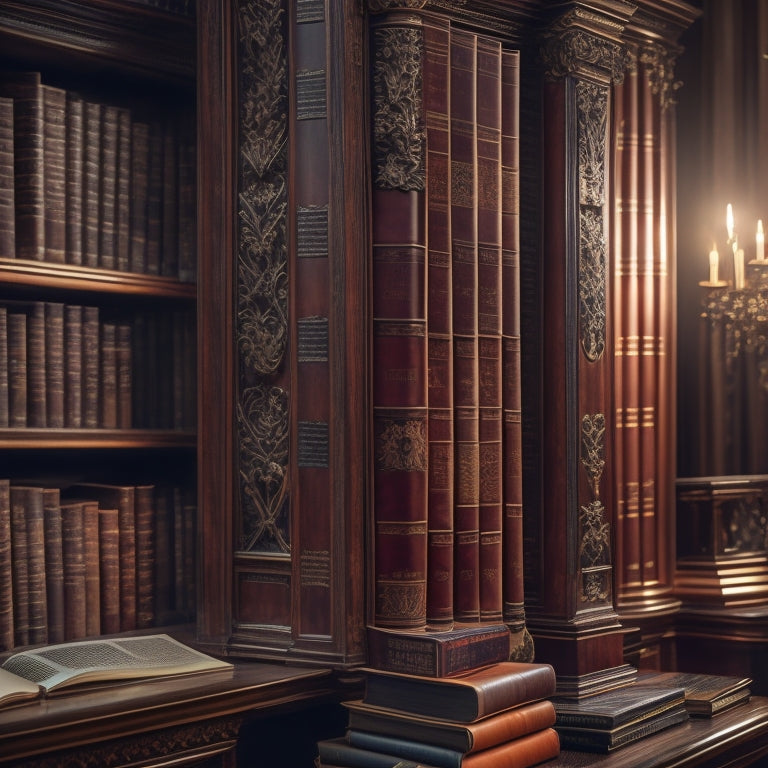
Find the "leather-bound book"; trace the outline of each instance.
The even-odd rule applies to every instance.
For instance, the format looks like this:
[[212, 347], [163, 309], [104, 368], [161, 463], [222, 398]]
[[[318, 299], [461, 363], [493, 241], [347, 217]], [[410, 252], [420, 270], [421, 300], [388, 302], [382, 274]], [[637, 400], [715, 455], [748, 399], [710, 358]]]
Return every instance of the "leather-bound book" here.
[[102, 105], [96, 102], [89, 101], [84, 103], [83, 128], [83, 208], [82, 212], [83, 222], [82, 265], [90, 267], [99, 267], [99, 261], [101, 157], [101, 145]]
[[118, 509], [111, 509], [99, 508], [98, 515], [99, 522], [98, 526], [100, 561], [100, 599], [101, 633], [106, 634], [113, 634], [119, 632], [121, 627], [120, 614], [121, 607], [120, 594], [120, 565]]
[[97, 635], [101, 632], [101, 596], [100, 573], [99, 520], [99, 511], [98, 502], [94, 500], [83, 500], [83, 551], [85, 575], [85, 629], [87, 637]]
[[64, 426], [68, 428], [81, 428], [83, 424], [83, 308], [79, 305], [71, 305], [67, 304], [64, 308]]
[[131, 112], [126, 108], [119, 108], [117, 112], [116, 170], [115, 201], [115, 222], [114, 226], [115, 240], [115, 268], [121, 271], [128, 271], [130, 267], [131, 172], [132, 168], [131, 149]]
[[555, 723], [555, 708], [550, 700], [545, 699], [515, 707], [472, 723], [457, 723], [452, 721], [407, 713], [397, 709], [390, 709], [366, 705], [360, 700], [343, 702], [349, 713], [348, 724], [350, 729], [429, 743], [467, 754], [481, 751], [541, 730], [552, 727]]
[[6, 317], [7, 327], [8, 381], [8, 399], [9, 421], [8, 425], [12, 428], [22, 428], [27, 426], [27, 314], [19, 311], [12, 311], [8, 308]]
[[196, 148], [194, 130], [181, 126], [178, 144], [178, 273], [178, 279], [183, 282], [195, 282], [197, 273], [196, 229], [197, 221], [196, 190]]
[[145, 122], [133, 120], [131, 124], [131, 185], [130, 226], [130, 256], [129, 261], [130, 271], [143, 274], [146, 270], [147, 226], [148, 167], [149, 159], [149, 125]]
[[44, 180], [43, 135], [43, 91], [40, 72], [2, 72], [0, 76], [0, 96], [13, 98], [15, 228], [16, 258], [42, 261], [45, 257]]
[[162, 214], [160, 264], [160, 273], [165, 276], [177, 278], [179, 265], [178, 241], [179, 235], [178, 134], [176, 122], [170, 118], [163, 123], [163, 161], [162, 184]]
[[116, 248], [116, 240], [117, 170], [118, 127], [119, 111], [117, 107], [104, 103], [101, 112], [100, 152], [100, 188], [98, 218], [98, 266], [107, 269], [117, 269]]
[[132, 425], [132, 382], [133, 376], [131, 330], [130, 322], [118, 322], [115, 326], [115, 355], [116, 377], [116, 426], [121, 429], [129, 429]]
[[450, 56], [451, 244], [452, 252], [452, 313], [454, 344], [455, 491], [454, 518], [455, 541], [454, 616], [457, 621], [478, 621], [480, 616], [479, 591], [479, 427], [478, 314], [477, 228], [476, 75], [477, 40], [473, 33], [453, 29], [451, 33]]
[[46, 408], [46, 361], [45, 338], [45, 306], [43, 302], [32, 302], [29, 306], [27, 317], [27, 427], [45, 428], [47, 419]]
[[13, 559], [12, 546], [12, 535], [10, 493], [10, 481], [6, 478], [0, 478], [0, 650], [7, 651], [14, 647], [15, 642], [14, 631]]
[[45, 378], [46, 428], [63, 428], [65, 424], [65, 385], [64, 304], [59, 302], [44, 302], [44, 314], [45, 330], [44, 334], [45, 352]]
[[23, 490], [17, 490], [16, 486], [10, 485], [11, 550], [12, 562], [12, 580], [14, 641], [14, 645], [27, 645], [29, 641], [29, 623], [30, 619], [29, 602], [29, 556], [28, 537], [26, 519], [26, 509]]
[[82, 392], [83, 396], [82, 407], [83, 427], [91, 429], [99, 427], [100, 419], [100, 329], [99, 308], [94, 306], [84, 306], [83, 311], [82, 338]]
[[15, 258], [15, 205], [14, 182], [14, 148], [13, 99], [8, 97], [0, 97], [0, 258]]
[[0, 306], [0, 428], [7, 428], [9, 425], [9, 397], [8, 342], [7, 309], [5, 306]]
[[504, 530], [503, 545], [505, 561], [503, 590], [504, 600], [504, 620], [513, 631], [522, 629], [525, 623], [523, 569], [523, 494], [521, 358], [520, 309], [519, 230], [519, 52], [503, 49], [502, 54], [502, 136], [501, 140], [502, 174], [501, 208], [502, 226], [502, 365]]
[[64, 579], [65, 621], [64, 636], [67, 641], [79, 639], [86, 636], [86, 576], [84, 542], [84, 522], [82, 501], [61, 499], [62, 541]]
[[164, 167], [163, 158], [163, 133], [162, 124], [156, 121], [152, 121], [149, 126], [148, 182], [147, 201], [146, 273], [156, 275], [160, 273], [162, 236], [163, 174]]
[[453, 498], [454, 468], [452, 319], [450, 245], [450, 197], [449, 60], [450, 26], [446, 21], [423, 24], [423, 103], [426, 131], [426, 220], [427, 244], [428, 410], [429, 451], [427, 621], [429, 629], [444, 630], [453, 627], [453, 581], [454, 565]]
[[366, 685], [363, 700], [366, 704], [400, 710], [430, 717], [465, 723], [473, 722], [510, 708], [553, 697], [556, 685], [554, 668], [546, 663], [526, 663], [505, 661], [475, 669], [461, 675], [440, 678], [366, 669]]
[[26, 521], [27, 537], [27, 556], [28, 580], [27, 593], [29, 626], [28, 631], [28, 640], [30, 644], [48, 643], [47, 616], [47, 594], [46, 587], [45, 554], [44, 509], [43, 488], [39, 486], [12, 486], [12, 503], [20, 507]]
[[[156, 560], [155, 537], [155, 518], [154, 485], [138, 485], [135, 489], [136, 549], [136, 576], [137, 608], [136, 623], [138, 628], [145, 628], [153, 626], [155, 619], [155, 564]], [[162, 555], [168, 557], [167, 552]]]
[[65, 124], [66, 129], [65, 142], [65, 165], [66, 169], [65, 186], [66, 252], [66, 263], [81, 265], [83, 261], [83, 223], [84, 148], [84, 103], [82, 97], [69, 91], [66, 99]]
[[175, 596], [173, 588], [174, 576], [174, 559], [168, 554], [173, 552], [173, 500], [174, 492], [172, 486], [164, 484], [155, 488], [154, 501], [155, 507], [154, 530], [154, 544], [155, 548], [154, 557], [154, 605], [156, 620], [159, 625], [170, 623], [175, 600]]
[[45, 488], [43, 494], [45, 561], [48, 625], [48, 643], [64, 642], [65, 637], [65, 604], [62, 526], [60, 492], [59, 488]]
[[111, 429], [117, 428], [117, 402], [118, 398], [117, 389], [117, 357], [116, 324], [112, 322], [101, 322], [99, 333], [100, 337], [99, 394], [100, 409], [99, 420], [99, 427]]
[[43, 84], [43, 111], [44, 205], [45, 261], [57, 263], [64, 263], [66, 259], [66, 211], [65, 207], [66, 187], [66, 93], [64, 89]]

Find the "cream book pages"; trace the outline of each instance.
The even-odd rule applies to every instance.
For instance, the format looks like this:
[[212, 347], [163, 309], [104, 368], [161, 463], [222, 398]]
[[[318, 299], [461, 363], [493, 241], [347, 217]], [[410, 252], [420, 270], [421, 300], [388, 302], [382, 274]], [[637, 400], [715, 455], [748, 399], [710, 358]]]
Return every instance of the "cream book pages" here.
[[41, 689], [39, 685], [4, 669], [0, 668], [0, 707], [4, 708], [7, 707], [34, 701], [41, 697]]
[[26, 650], [10, 656], [2, 665], [3, 670], [39, 686], [47, 693], [59, 689], [81, 684], [232, 670], [233, 664], [204, 654], [179, 642], [167, 635], [160, 634], [112, 639], [104, 639], [66, 643]]

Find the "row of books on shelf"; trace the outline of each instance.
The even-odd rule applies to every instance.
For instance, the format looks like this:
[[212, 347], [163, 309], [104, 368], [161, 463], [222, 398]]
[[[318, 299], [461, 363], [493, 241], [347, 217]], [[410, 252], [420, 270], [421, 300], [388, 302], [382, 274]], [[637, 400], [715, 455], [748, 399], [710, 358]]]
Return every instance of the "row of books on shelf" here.
[[36, 301], [0, 304], [0, 428], [103, 428], [110, 429], [148, 428], [193, 430], [196, 422], [196, 350], [194, 313], [186, 310], [137, 308], [122, 314], [106, 312], [98, 307]]
[[40, 72], [7, 72], [0, 74], [0, 258], [15, 258], [163, 276], [187, 282], [196, 280], [196, 213], [194, 120], [177, 111], [160, 118], [134, 114], [130, 108], [45, 83]]
[[174, 485], [115, 485], [100, 483], [87, 483], [60, 488], [18, 483], [0, 478], [0, 651], [20, 646], [70, 641], [92, 636], [122, 632], [190, 620], [195, 610], [196, 526], [197, 509], [193, 491]]

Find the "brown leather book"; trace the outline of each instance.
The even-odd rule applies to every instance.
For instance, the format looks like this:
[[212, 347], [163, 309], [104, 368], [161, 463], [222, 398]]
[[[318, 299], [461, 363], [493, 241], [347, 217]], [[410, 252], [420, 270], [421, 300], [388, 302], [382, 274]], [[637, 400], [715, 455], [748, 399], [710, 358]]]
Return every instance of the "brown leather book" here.
[[99, 523], [98, 527], [100, 560], [100, 599], [101, 633], [106, 634], [113, 634], [119, 632], [121, 627], [120, 614], [120, 567], [118, 510], [100, 508], [98, 512]]
[[15, 645], [14, 630], [14, 614], [12, 541], [12, 532], [10, 498], [10, 481], [3, 477], [0, 481], [0, 650], [5, 651], [10, 650]]
[[142, 273], [146, 271], [148, 174], [149, 152], [149, 127], [147, 123], [133, 120], [131, 124], [131, 162], [130, 225], [130, 252], [129, 264], [131, 272]]
[[114, 227], [115, 241], [115, 268], [120, 271], [129, 271], [130, 265], [131, 170], [132, 166], [131, 151], [131, 112], [125, 108], [118, 108], [117, 113], [117, 135], [116, 148], [115, 219]]
[[86, 596], [83, 505], [81, 501], [73, 501], [62, 499], [61, 506], [65, 612], [65, 626], [64, 635], [66, 641], [84, 638], [87, 630], [86, 617]]
[[66, 263], [78, 265], [83, 264], [83, 213], [84, 151], [83, 139], [84, 123], [84, 101], [78, 94], [68, 92], [66, 97], [65, 118], [65, 166], [66, 170], [65, 185], [66, 254]]
[[527, 663], [506, 661], [479, 668], [457, 676], [438, 678], [366, 669], [366, 687], [363, 700], [366, 704], [402, 710], [416, 714], [458, 722], [469, 723], [513, 707], [553, 697], [555, 690], [555, 673], [552, 665], [541, 663]]
[[455, 485], [454, 521], [455, 541], [454, 616], [457, 621], [476, 621], [480, 619], [479, 588], [479, 424], [478, 311], [477, 170], [476, 69], [477, 39], [473, 33], [453, 29], [451, 33], [450, 54], [450, 106], [452, 295], [452, 314], [454, 341]]
[[[137, 607], [136, 622], [137, 628], [145, 628], [153, 626], [155, 619], [155, 568], [156, 560], [155, 537], [155, 514], [154, 485], [141, 485], [135, 487], [136, 549], [136, 577]], [[167, 551], [162, 555], [167, 558]]]
[[132, 427], [132, 404], [133, 400], [132, 389], [133, 374], [132, 355], [132, 344], [131, 340], [132, 330], [130, 323], [126, 322], [118, 322], [115, 326], [115, 374], [116, 396], [116, 426], [121, 429], [128, 429]]
[[82, 416], [84, 428], [97, 428], [100, 424], [100, 362], [99, 358], [100, 340], [100, 331], [99, 308], [94, 306], [85, 306], [83, 310], [82, 333]]
[[504, 623], [483, 625], [460, 625], [444, 631], [424, 630], [404, 631], [368, 626], [367, 631], [368, 665], [377, 669], [437, 677], [446, 677], [464, 673], [472, 669], [510, 659], [510, 632]]
[[116, 240], [117, 170], [118, 130], [119, 109], [113, 105], [103, 104], [101, 111], [100, 146], [100, 188], [98, 218], [98, 241], [99, 267], [110, 269], [117, 269], [116, 250]]
[[348, 728], [357, 730], [428, 743], [467, 754], [481, 751], [541, 730], [552, 727], [555, 723], [555, 708], [550, 700], [545, 699], [511, 708], [472, 723], [460, 723], [407, 713], [397, 709], [390, 709], [366, 705], [360, 700], [343, 703], [349, 711]]
[[58, 488], [45, 488], [43, 492], [44, 517], [45, 564], [48, 622], [48, 643], [64, 642], [65, 637], [65, 601], [62, 526], [60, 492]]
[[0, 258], [15, 258], [15, 206], [14, 183], [14, 137], [13, 114], [13, 99], [9, 97], [0, 97]]
[[433, 630], [450, 629], [453, 625], [453, 575], [454, 571], [453, 510], [453, 486], [454, 480], [451, 285], [450, 242], [449, 65], [450, 26], [448, 21], [423, 24], [423, 105], [426, 129], [426, 225], [428, 249], [427, 254], [428, 402], [429, 424], [427, 625]]
[[0, 306], [0, 428], [7, 428], [9, 425], [9, 383], [8, 378], [9, 374], [8, 365], [8, 341], [7, 308], [4, 306]]
[[64, 263], [66, 259], [66, 212], [65, 208], [66, 186], [66, 125], [65, 121], [66, 103], [66, 91], [43, 83], [43, 110], [44, 206], [45, 262]]
[[194, 129], [182, 124], [179, 128], [178, 153], [178, 193], [179, 197], [178, 212], [178, 279], [183, 282], [195, 282], [197, 273], [197, 244], [196, 171], [196, 149]]
[[102, 322], [100, 328], [100, 341], [99, 350], [100, 354], [99, 373], [99, 400], [100, 404], [99, 427], [111, 429], [117, 428], [118, 397], [116, 324], [112, 322]]
[[84, 103], [83, 130], [83, 222], [82, 265], [89, 267], [99, 267], [100, 204], [101, 156], [101, 104], [89, 101]]
[[87, 636], [95, 636], [101, 632], [101, 596], [100, 571], [99, 518], [99, 509], [97, 501], [88, 500], [83, 502], [83, 550], [85, 577], [85, 630]]
[[64, 426], [68, 428], [81, 428], [83, 424], [83, 308], [79, 305], [65, 305], [64, 312]]
[[27, 313], [27, 329], [26, 333], [27, 347], [26, 357], [27, 367], [27, 426], [41, 428], [46, 427], [46, 366], [45, 343], [45, 308], [43, 302], [32, 302], [29, 306]]
[[27, 426], [27, 314], [20, 311], [12, 311], [8, 308], [7, 313], [8, 390], [9, 428], [22, 428]]
[[29, 641], [29, 624], [30, 620], [29, 599], [29, 550], [24, 497], [24, 493], [11, 484], [9, 493], [10, 503], [12, 572], [13, 584], [12, 588], [13, 608], [14, 645], [27, 645]]
[[179, 260], [178, 244], [179, 230], [178, 139], [177, 125], [174, 120], [169, 118], [163, 124], [162, 220], [161, 233], [160, 274], [174, 278], [178, 278]]
[[147, 203], [146, 273], [156, 275], [160, 274], [161, 251], [162, 241], [163, 169], [163, 139], [162, 124], [156, 121], [152, 121], [149, 126], [148, 182]]
[[13, 98], [14, 142], [15, 238], [17, 258], [41, 261], [45, 259], [44, 177], [43, 143], [44, 139], [43, 116], [43, 93], [40, 72], [2, 72], [0, 76], [0, 96]]
[[48, 621], [45, 563], [44, 503], [43, 488], [39, 486], [12, 486], [11, 493], [12, 503], [20, 507], [26, 521], [27, 545], [27, 564], [28, 574], [27, 595], [29, 622], [28, 639], [30, 644], [46, 643], [48, 639], [47, 619]]
[[46, 302], [44, 306], [44, 315], [45, 329], [44, 333], [45, 353], [45, 384], [46, 428], [63, 428], [65, 424], [65, 385], [64, 304], [59, 302]]

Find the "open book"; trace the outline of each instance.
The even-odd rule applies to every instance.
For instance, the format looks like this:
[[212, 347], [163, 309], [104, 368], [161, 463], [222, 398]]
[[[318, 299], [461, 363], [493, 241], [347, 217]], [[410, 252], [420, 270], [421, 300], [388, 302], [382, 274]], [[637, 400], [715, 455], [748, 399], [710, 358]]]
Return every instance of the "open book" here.
[[232, 669], [233, 664], [209, 656], [187, 646], [164, 634], [155, 634], [120, 638], [80, 641], [53, 645], [25, 650], [8, 657], [0, 668], [0, 706], [23, 703], [44, 696], [53, 691], [80, 684], [187, 674]]

